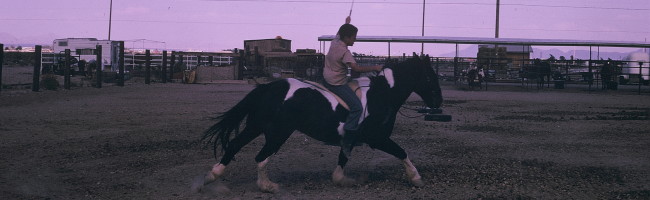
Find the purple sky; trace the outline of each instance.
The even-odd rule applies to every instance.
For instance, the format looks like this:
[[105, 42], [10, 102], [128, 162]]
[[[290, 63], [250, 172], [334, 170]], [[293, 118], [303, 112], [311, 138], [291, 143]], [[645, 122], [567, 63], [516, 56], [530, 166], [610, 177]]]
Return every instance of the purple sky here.
[[[335, 34], [349, 12], [353, 0], [252, 0], [232, 1], [210, 0], [113, 0], [113, 14], [111, 39], [127, 41], [127, 47], [211, 51], [243, 47], [243, 40], [273, 38], [277, 36], [292, 40], [292, 47], [319, 49], [318, 36]], [[500, 38], [570, 39], [643, 42], [650, 37], [650, 0], [501, 0], [500, 27]], [[11, 44], [35, 43], [49, 45], [56, 38], [81, 37], [108, 39], [109, 0], [3, 0], [0, 10], [0, 43]], [[425, 36], [494, 37], [495, 13], [495, 0], [429, 0], [426, 5]], [[402, 36], [421, 36], [422, 14], [422, 0], [357, 0], [354, 5], [351, 22], [360, 29], [359, 35]], [[357, 43], [350, 49], [355, 52], [378, 55], [387, 54], [387, 43]], [[439, 44], [427, 44], [424, 51], [433, 55], [455, 51], [455, 45]], [[420, 44], [393, 44], [390, 53], [400, 55], [420, 50]], [[165, 42], [128, 42], [137, 39]], [[638, 49], [626, 49], [612, 48], [612, 51], [632, 51]]]

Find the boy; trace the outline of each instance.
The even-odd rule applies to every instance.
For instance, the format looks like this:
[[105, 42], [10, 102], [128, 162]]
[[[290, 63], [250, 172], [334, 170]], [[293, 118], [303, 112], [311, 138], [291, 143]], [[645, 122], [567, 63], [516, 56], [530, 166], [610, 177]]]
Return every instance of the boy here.
[[368, 66], [362, 67], [357, 64], [348, 47], [353, 45], [356, 40], [358, 29], [354, 26], [350, 24], [351, 18], [348, 16], [345, 23], [340, 27], [336, 38], [332, 40], [330, 48], [325, 58], [325, 63], [323, 71], [323, 76], [325, 80], [324, 85], [331, 91], [340, 97], [349, 106], [350, 110], [344, 126], [345, 133], [341, 141], [341, 146], [344, 154], [349, 157], [358, 129], [359, 122], [362, 112], [362, 105], [360, 100], [352, 89], [347, 85], [351, 78], [347, 76], [348, 66], [353, 71], [361, 73], [375, 71], [381, 71], [383, 66]]

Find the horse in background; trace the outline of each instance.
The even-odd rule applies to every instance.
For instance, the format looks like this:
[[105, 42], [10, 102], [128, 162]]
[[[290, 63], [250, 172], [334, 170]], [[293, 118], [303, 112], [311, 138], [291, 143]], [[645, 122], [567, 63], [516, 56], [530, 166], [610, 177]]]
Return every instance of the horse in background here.
[[[200, 192], [203, 187], [224, 176], [226, 167], [240, 149], [256, 138], [263, 134], [265, 138], [265, 144], [255, 158], [258, 175], [257, 184], [262, 192], [278, 192], [279, 186], [268, 178], [266, 167], [271, 156], [276, 153], [294, 131], [299, 131], [310, 137], [328, 144], [338, 144], [344, 134], [343, 127], [348, 111], [336, 98], [333, 94], [312, 83], [290, 78], [259, 85], [231, 109], [217, 119], [221, 119], [204, 133], [203, 140], [211, 144], [216, 158], [219, 144], [224, 153], [218, 163], [205, 175], [194, 180], [192, 186], [193, 192]], [[366, 109], [360, 123], [360, 127], [356, 142], [368, 144], [371, 148], [383, 151], [394, 156], [402, 161], [409, 181], [413, 186], [424, 186], [422, 178], [404, 150], [390, 138], [395, 124], [396, 114], [412, 93], [418, 94], [429, 108], [438, 108], [442, 102], [442, 95], [437, 74], [431, 66], [430, 58], [426, 56], [419, 57], [414, 54], [412, 58], [386, 68], [375, 76], [358, 78], [357, 82], [369, 81], [369, 87], [362, 88], [363, 94], [362, 103]], [[339, 151], [337, 166], [332, 174], [333, 183], [347, 186], [355, 181], [346, 177], [343, 170], [349, 159], [343, 152]], [[245, 118], [245, 127], [241, 132], [237, 131]]]
[[540, 59], [536, 59], [533, 61], [533, 65], [529, 65], [525, 67], [524, 68], [521, 75], [523, 79], [533, 80], [535, 81], [537, 89], [539, 89], [543, 88], [545, 83], [549, 84], [548, 88], [549, 86], [550, 88], [551, 76], [552, 72], [550, 64], [546, 61], [541, 61]]

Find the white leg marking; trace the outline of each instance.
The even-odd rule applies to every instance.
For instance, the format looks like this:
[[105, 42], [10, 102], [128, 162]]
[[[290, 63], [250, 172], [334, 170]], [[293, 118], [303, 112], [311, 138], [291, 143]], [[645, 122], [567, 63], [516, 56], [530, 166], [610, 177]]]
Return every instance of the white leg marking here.
[[337, 128], [338, 134], [341, 136], [343, 136], [345, 133], [344, 127], [344, 123], [340, 122], [338, 127]]
[[268, 164], [269, 159], [268, 158], [263, 161], [259, 163], [258, 164], [258, 177], [257, 184], [261, 191], [265, 192], [274, 193], [278, 192], [279, 190], [279, 185], [269, 180], [266, 168], [267, 162]]
[[344, 186], [350, 186], [354, 184], [355, 182], [356, 181], [352, 179], [345, 176], [343, 168], [339, 165], [338, 164], [332, 175], [332, 179], [335, 184], [335, 185]]
[[417, 187], [421, 187], [424, 186], [424, 183], [421, 178], [417, 170], [408, 157], [407, 158], [403, 160], [403, 162], [407, 176], [409, 180], [411, 183], [412, 184]]
[[204, 176], [200, 176], [194, 179], [194, 180], [191, 187], [191, 191], [195, 193], [197, 193], [201, 191], [205, 185], [209, 184], [215, 181], [224, 174], [225, 168], [226, 166], [222, 164], [219, 163], [214, 165], [212, 169]]
[[216, 164], [215, 164], [210, 172], [206, 177], [207, 180], [210, 176], [211, 178], [209, 179], [213, 181], [215, 180], [223, 175], [225, 171], [225, 168], [226, 166], [220, 163]]

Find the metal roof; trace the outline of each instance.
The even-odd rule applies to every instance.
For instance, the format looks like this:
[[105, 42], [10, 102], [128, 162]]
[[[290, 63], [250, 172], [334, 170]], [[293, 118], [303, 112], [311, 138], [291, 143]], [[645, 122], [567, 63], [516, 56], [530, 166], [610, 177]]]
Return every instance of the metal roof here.
[[[505, 47], [507, 52], [516, 53], [529, 53], [533, 52], [533, 47], [532, 49], [531, 45], [499, 45], [499, 47]], [[493, 44], [482, 44], [478, 46], [480, 47], [478, 48], [485, 47], [489, 48], [493, 48], [496, 46]]]
[[[488, 44], [523, 45], [550, 46], [592, 46], [615, 47], [625, 47], [646, 48], [650, 48], [650, 43], [644, 42], [614, 41], [582, 40], [547, 39], [535, 39], [513, 38], [495, 38], [473, 37], [451, 37], [429, 36], [357, 36], [357, 42], [387, 42], [410, 43], [440, 43], [463, 44]], [[318, 36], [318, 41], [332, 41], [336, 36], [332, 35], [324, 35], [319, 37]]]

